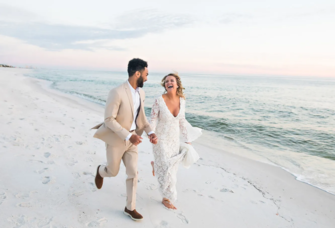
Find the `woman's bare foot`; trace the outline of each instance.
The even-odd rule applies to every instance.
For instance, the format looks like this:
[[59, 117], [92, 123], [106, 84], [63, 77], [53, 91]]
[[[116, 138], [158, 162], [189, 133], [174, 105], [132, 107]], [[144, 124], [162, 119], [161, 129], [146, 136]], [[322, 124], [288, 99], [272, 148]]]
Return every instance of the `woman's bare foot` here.
[[152, 171], [153, 175], [154, 176], [155, 176], [154, 163], [155, 162], [151, 161], [151, 165], [153, 169]]
[[168, 208], [169, 209], [171, 209], [176, 210], [177, 208], [171, 203], [169, 199], [163, 198], [162, 202], [164, 206]]

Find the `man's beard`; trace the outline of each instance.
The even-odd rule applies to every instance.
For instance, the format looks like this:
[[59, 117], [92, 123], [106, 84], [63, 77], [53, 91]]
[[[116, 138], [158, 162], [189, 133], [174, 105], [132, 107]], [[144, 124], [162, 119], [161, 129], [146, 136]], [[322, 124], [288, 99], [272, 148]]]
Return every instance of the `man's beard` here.
[[137, 87], [138, 87], [142, 88], [144, 83], [143, 84], [143, 79], [142, 75], [138, 78], [137, 83]]

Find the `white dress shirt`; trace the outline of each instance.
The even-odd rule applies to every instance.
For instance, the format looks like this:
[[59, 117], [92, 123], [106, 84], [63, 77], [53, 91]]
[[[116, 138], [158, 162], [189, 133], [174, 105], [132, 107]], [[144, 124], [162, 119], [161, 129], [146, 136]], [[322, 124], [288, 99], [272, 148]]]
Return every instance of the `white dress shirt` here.
[[[133, 115], [134, 117], [132, 125], [130, 129], [130, 131], [132, 131], [136, 129], [136, 118], [138, 114], [140, 105], [140, 100], [139, 87], [138, 87], [135, 89], [131, 86], [128, 80], [127, 81], [132, 95], [133, 103], [133, 108], [134, 112]], [[126, 138], [125, 140], [129, 140], [132, 135], [132, 133], [130, 133]], [[150, 135], [155, 132], [151, 131], [148, 135]]]

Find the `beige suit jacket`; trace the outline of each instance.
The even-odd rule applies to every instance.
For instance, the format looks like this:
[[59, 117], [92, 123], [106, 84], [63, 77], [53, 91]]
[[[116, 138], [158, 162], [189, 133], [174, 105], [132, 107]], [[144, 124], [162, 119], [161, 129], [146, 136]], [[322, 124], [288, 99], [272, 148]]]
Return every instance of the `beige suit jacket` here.
[[[103, 123], [99, 124], [91, 129], [98, 129], [94, 135], [94, 137], [102, 140], [108, 144], [114, 147], [125, 145], [125, 140], [128, 135], [134, 119], [134, 108], [132, 96], [129, 86], [127, 81], [119, 86], [112, 89], [109, 93], [106, 103], [104, 119], [105, 119]], [[145, 115], [144, 106], [144, 102], [145, 94], [141, 87], [139, 91], [140, 95], [140, 109], [137, 116], [136, 121], [136, 134], [141, 136], [144, 130], [147, 134], [152, 130], [149, 124]]]

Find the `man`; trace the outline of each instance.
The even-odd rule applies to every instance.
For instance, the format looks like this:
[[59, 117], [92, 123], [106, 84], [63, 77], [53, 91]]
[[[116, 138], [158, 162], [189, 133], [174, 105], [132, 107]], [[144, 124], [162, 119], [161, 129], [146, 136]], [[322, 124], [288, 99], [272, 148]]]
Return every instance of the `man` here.
[[98, 190], [103, 186], [103, 177], [113, 177], [117, 175], [119, 171], [121, 159], [126, 167], [127, 181], [126, 179], [127, 201], [124, 213], [129, 216], [134, 220], [142, 220], [143, 216], [136, 211], [136, 193], [138, 178], [137, 174], [138, 152], [137, 145], [141, 143], [143, 130], [148, 134], [151, 143], [156, 144], [158, 139], [152, 130], [146, 118], [144, 110], [144, 102], [145, 92], [141, 89], [148, 76], [147, 62], [140, 59], [131, 59], [128, 64], [128, 73], [129, 77], [126, 82], [115, 88], [110, 91], [106, 103], [105, 114], [105, 118], [104, 122], [92, 128], [97, 130], [94, 137], [101, 139], [106, 143], [106, 147], [107, 165], [98, 165], [95, 181]]

